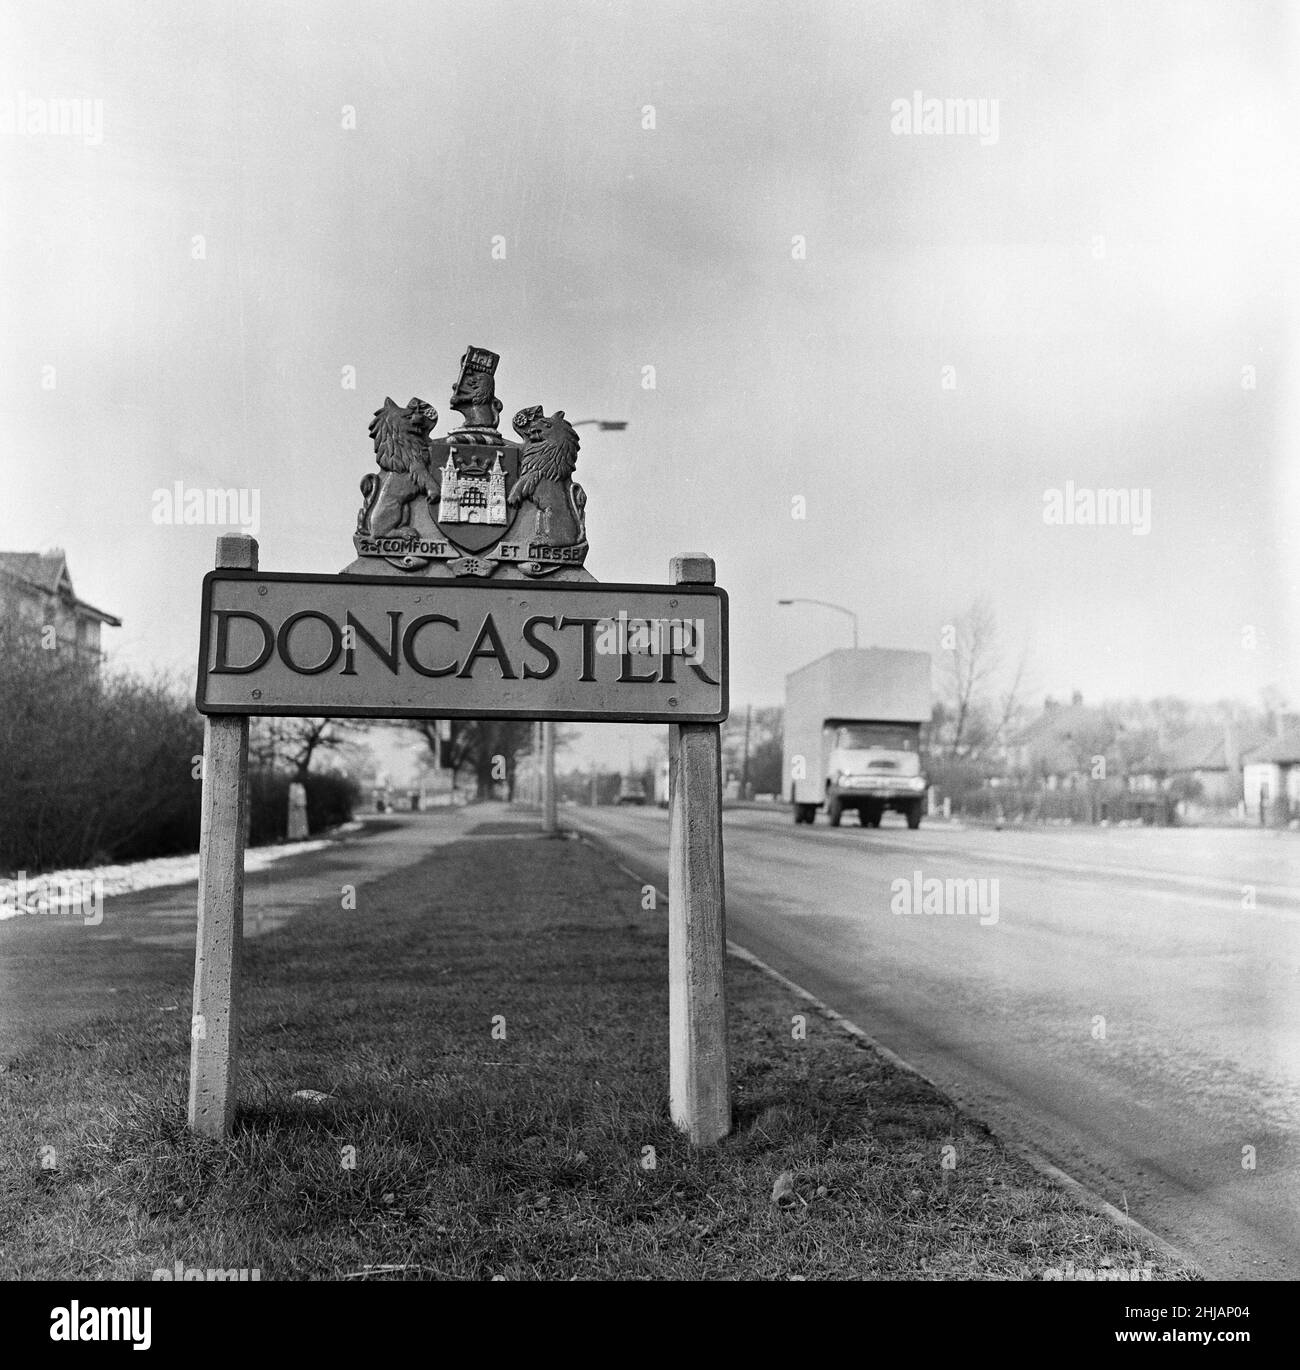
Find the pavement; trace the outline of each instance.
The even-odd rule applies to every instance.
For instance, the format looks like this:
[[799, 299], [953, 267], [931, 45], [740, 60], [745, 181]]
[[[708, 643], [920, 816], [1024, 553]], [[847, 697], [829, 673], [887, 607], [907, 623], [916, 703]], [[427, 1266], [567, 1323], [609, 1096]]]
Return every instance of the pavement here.
[[[926, 1074], [1005, 1136], [1024, 1142], [1196, 1259], [1210, 1275], [1230, 1279], [1300, 1278], [1300, 837], [1286, 832], [1125, 829], [961, 830], [933, 825], [911, 834], [904, 826], [796, 828], [783, 809], [728, 811], [724, 823], [728, 937], [816, 995]], [[565, 807], [562, 819], [612, 844], [628, 866], [665, 887], [669, 828], [665, 810]], [[986, 881], [986, 899], [997, 898], [997, 917], [900, 912], [934, 879]]]
[[[112, 1010], [115, 996], [155, 990], [157, 965], [170, 963], [176, 994], [157, 1006], [160, 1011], [179, 1011], [188, 999], [192, 982], [197, 914], [197, 882], [192, 879], [180, 884], [105, 897], [102, 922], [90, 926], [79, 916], [34, 914], [0, 920], [0, 1066], [43, 1033], [67, 1029]], [[458, 839], [483, 816], [481, 810], [450, 808], [367, 817], [360, 829], [319, 848], [313, 841], [302, 854], [290, 855], [245, 876], [245, 938], [263, 937], [292, 917], [310, 915], [313, 909], [339, 908], [345, 884], [358, 888], [424, 858], [436, 846]], [[98, 947], [93, 977], [80, 973], [72, 980], [62, 973], [60, 951], [73, 941]]]

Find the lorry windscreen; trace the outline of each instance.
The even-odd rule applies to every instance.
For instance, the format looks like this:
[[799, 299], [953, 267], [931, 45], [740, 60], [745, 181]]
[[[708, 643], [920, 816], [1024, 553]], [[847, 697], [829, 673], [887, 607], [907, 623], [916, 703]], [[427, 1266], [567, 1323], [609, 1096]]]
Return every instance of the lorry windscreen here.
[[887, 725], [867, 724], [855, 724], [833, 727], [833, 745], [836, 749], [849, 750], [886, 749], [894, 751], [913, 752], [917, 750], [917, 737], [904, 730]]

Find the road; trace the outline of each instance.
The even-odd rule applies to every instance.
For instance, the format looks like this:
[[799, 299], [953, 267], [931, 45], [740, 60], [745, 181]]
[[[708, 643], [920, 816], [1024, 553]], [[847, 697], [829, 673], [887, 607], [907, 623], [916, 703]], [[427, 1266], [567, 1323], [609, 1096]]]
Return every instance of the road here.
[[[1300, 1278], [1300, 838], [1296, 834], [1207, 830], [963, 830], [935, 825], [910, 834], [903, 826], [795, 828], [787, 813], [733, 810], [724, 817], [728, 937], [812, 992], [928, 1075], [1004, 1135], [1022, 1140], [1188, 1253], [1212, 1276], [1230, 1279]], [[668, 836], [667, 813], [656, 809], [569, 808], [564, 819], [614, 844], [627, 866], [665, 886]], [[930, 880], [984, 881], [985, 914], [908, 912]]]

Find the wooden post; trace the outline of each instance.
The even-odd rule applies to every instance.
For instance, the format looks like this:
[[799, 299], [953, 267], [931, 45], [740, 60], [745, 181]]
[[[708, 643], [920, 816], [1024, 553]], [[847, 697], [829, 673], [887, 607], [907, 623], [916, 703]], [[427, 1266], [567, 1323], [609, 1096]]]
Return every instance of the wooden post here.
[[[720, 727], [716, 724], [673, 724], [669, 731], [670, 786], [669, 929], [670, 1102], [672, 1119], [697, 1146], [713, 1145], [731, 1129], [724, 979], [726, 947], [721, 810]], [[714, 560], [701, 554], [672, 558], [671, 573], [674, 584], [714, 584], [716, 577]]]
[[[246, 832], [249, 722], [245, 716], [209, 715], [205, 719], [196, 954], [193, 1005], [188, 1125], [192, 1131], [216, 1139], [228, 1134], [233, 1118], [236, 1098], [239, 979], [243, 929], [244, 851]], [[258, 546], [250, 536], [228, 535], [217, 539], [216, 567], [257, 570]]]

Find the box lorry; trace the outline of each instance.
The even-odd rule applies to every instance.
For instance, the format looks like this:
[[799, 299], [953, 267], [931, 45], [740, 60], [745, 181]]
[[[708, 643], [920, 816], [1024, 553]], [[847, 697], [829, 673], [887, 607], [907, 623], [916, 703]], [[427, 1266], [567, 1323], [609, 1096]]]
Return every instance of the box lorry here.
[[838, 826], [845, 810], [856, 810], [862, 827], [877, 827], [887, 809], [904, 814], [910, 829], [918, 828], [923, 816], [927, 783], [920, 765], [921, 726], [931, 718], [931, 659], [927, 652], [872, 648], [835, 650], [786, 677], [783, 773], [797, 823], [813, 824], [818, 809], [824, 807], [831, 825]]

